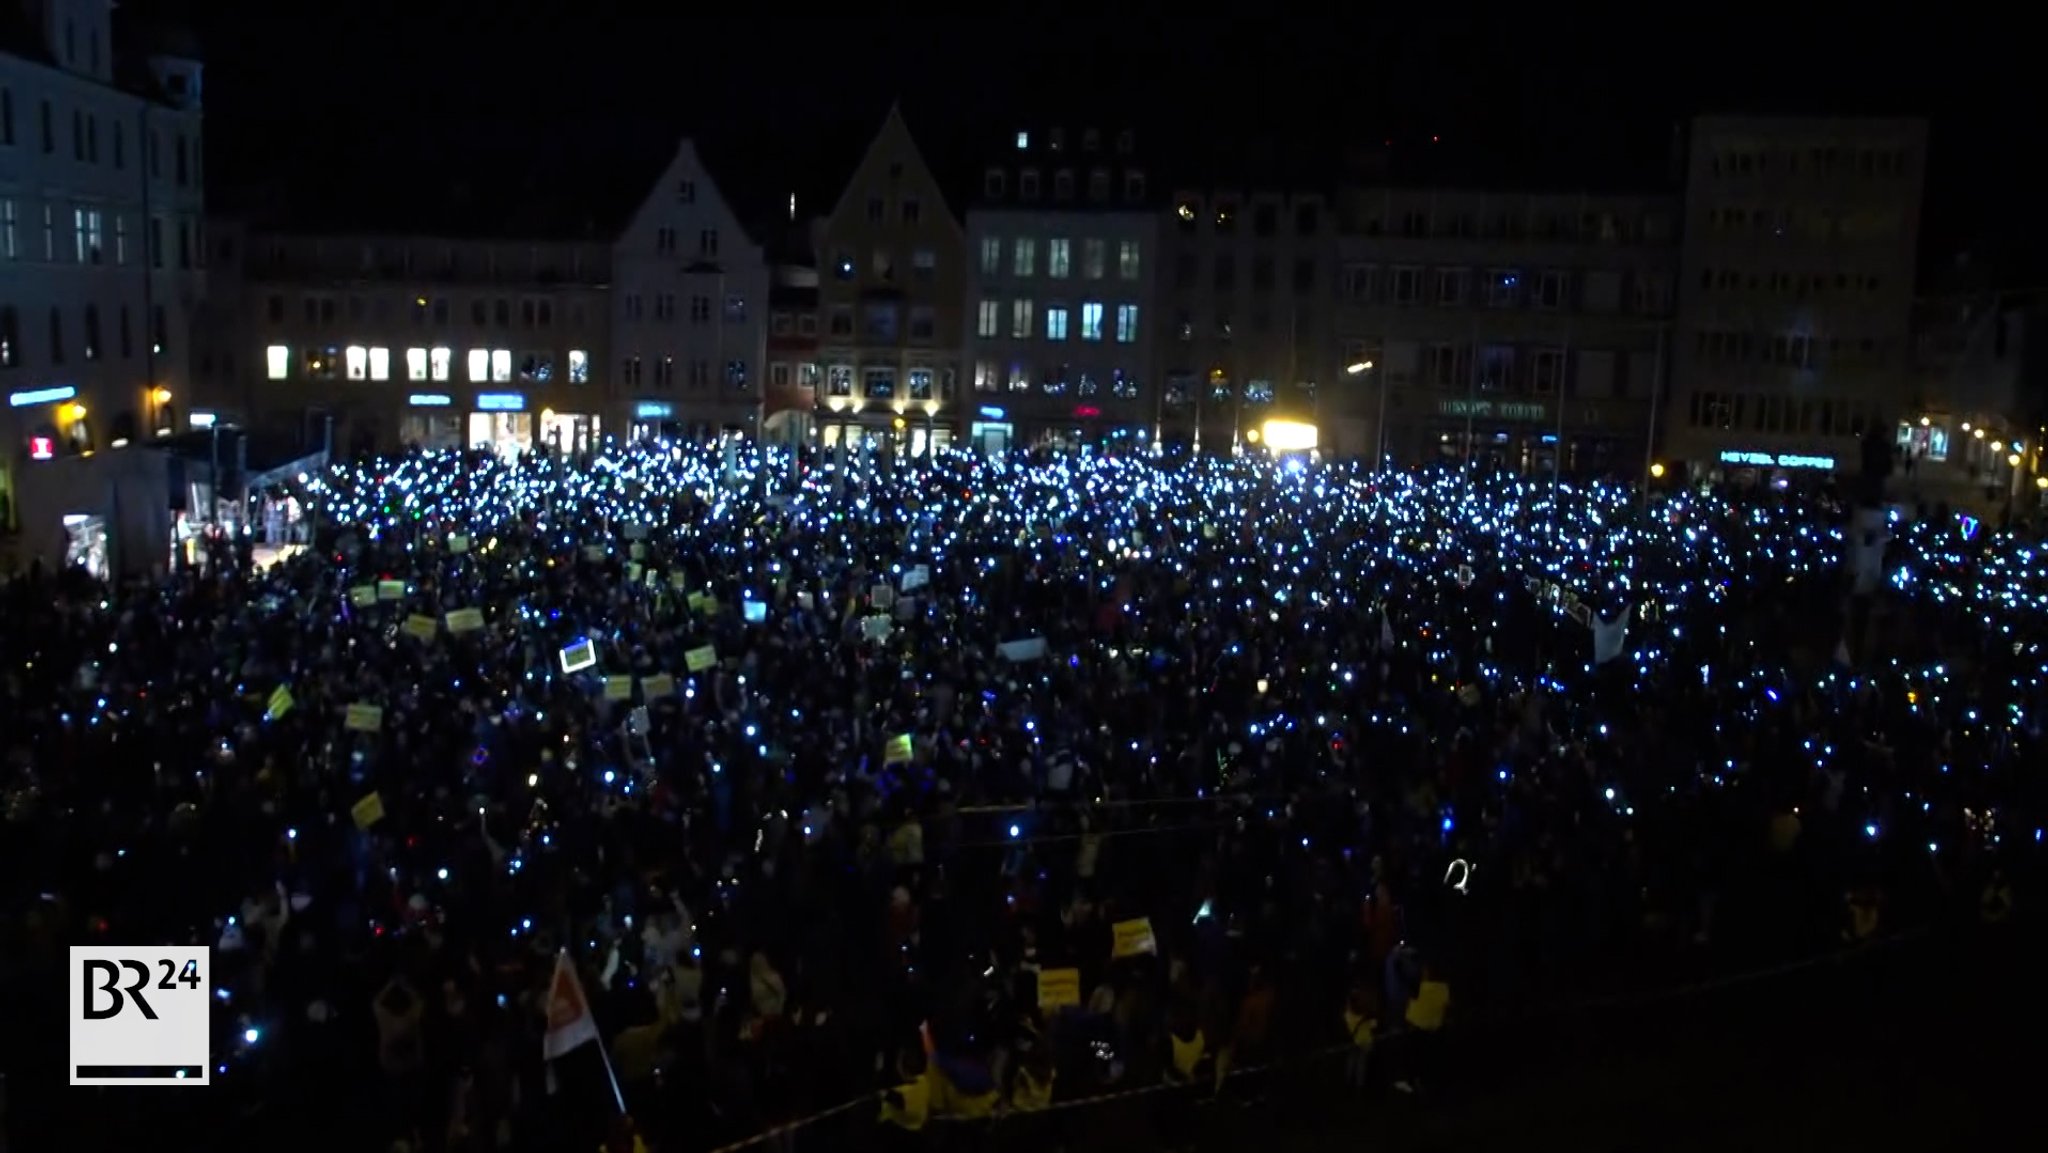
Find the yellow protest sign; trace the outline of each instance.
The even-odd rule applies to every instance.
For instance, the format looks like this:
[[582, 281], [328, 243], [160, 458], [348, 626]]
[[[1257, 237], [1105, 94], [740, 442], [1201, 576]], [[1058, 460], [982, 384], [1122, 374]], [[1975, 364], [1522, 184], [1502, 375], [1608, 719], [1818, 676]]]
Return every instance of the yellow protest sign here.
[[484, 627], [484, 619], [480, 609], [472, 607], [452, 611], [446, 614], [446, 621], [449, 632], [457, 634], [480, 630]]
[[463, 534], [451, 534], [448, 538], [447, 543], [450, 552], [456, 554], [468, 553], [470, 546], [470, 538]]
[[438, 624], [434, 617], [418, 614], [411, 614], [406, 620], [403, 626], [406, 633], [421, 641], [432, 641], [437, 634]]
[[714, 646], [708, 645], [689, 650], [685, 653], [686, 667], [693, 673], [702, 672], [716, 666], [718, 659]]
[[689, 581], [689, 577], [685, 572], [678, 570], [671, 570], [668, 575], [669, 584], [675, 591], [681, 591], [685, 589]]
[[1077, 968], [1041, 969], [1038, 978], [1037, 1002], [1040, 1010], [1050, 1010], [1067, 1007], [1077, 1006], [1081, 1003], [1080, 974]]
[[586, 560], [595, 563], [601, 563], [606, 559], [608, 552], [606, 546], [595, 544], [585, 545], [582, 551]]
[[890, 737], [885, 746], [884, 764], [889, 765], [911, 762], [914, 758], [914, 747], [912, 737], [908, 732]]
[[1146, 954], [1156, 954], [1156, 942], [1148, 917], [1114, 923], [1112, 927], [1113, 938], [1112, 959], [1119, 959]]
[[608, 701], [626, 701], [632, 698], [633, 677], [617, 674], [616, 676], [605, 676], [603, 684], [603, 698]]
[[662, 673], [641, 678], [640, 684], [643, 695], [650, 702], [659, 697], [673, 696], [675, 689], [674, 679], [670, 674]]
[[380, 580], [377, 585], [377, 600], [382, 601], [395, 601], [402, 600], [406, 594], [406, 583], [401, 580]]
[[288, 686], [280, 685], [270, 694], [267, 702], [266, 717], [271, 720], [281, 719], [294, 707], [295, 700]]
[[372, 791], [354, 804], [351, 809], [351, 816], [359, 829], [368, 830], [386, 816], [380, 793]]
[[642, 565], [635, 560], [627, 564], [625, 571], [626, 580], [630, 583], [637, 583], [641, 578], [643, 570]]
[[383, 717], [381, 706], [357, 703], [347, 706], [344, 726], [346, 730], [355, 732], [374, 733], [381, 730]]
[[375, 604], [377, 600], [377, 589], [373, 584], [351, 587], [348, 595], [352, 605], [359, 608], [368, 607]]
[[642, 543], [638, 542], [634, 542], [629, 545], [628, 554], [630, 558], [637, 561], [645, 558], [647, 554], [646, 546]]

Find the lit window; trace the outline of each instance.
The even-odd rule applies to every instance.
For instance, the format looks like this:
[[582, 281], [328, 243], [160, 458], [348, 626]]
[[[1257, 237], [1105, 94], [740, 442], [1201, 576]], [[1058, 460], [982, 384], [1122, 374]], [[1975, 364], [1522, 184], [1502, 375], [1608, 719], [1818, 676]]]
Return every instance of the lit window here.
[[468, 352], [467, 357], [468, 380], [472, 383], [485, 383], [489, 381], [490, 355], [489, 350], [473, 349]]
[[437, 347], [430, 350], [431, 380], [438, 382], [446, 382], [451, 379], [452, 365], [452, 350], [446, 347]]
[[289, 351], [287, 346], [273, 345], [266, 348], [267, 375], [269, 380], [282, 380], [287, 378], [289, 367]]
[[1137, 341], [1138, 317], [1138, 304], [1120, 304], [1117, 309], [1116, 324], [1116, 342], [1129, 344]]
[[345, 350], [345, 363], [346, 379], [353, 381], [362, 381], [368, 378], [368, 350], [362, 346], [348, 346]]
[[1099, 302], [1087, 302], [1082, 305], [1081, 314], [1081, 339], [1085, 341], [1100, 341], [1103, 336], [1104, 305]]
[[388, 381], [390, 377], [390, 349], [383, 347], [372, 347], [369, 351], [369, 376], [372, 381]]
[[428, 354], [426, 348], [414, 347], [406, 349], [405, 355], [407, 371], [407, 380], [420, 383], [428, 379]]
[[589, 357], [587, 351], [572, 349], [568, 355], [569, 382], [573, 384], [581, 384], [588, 383], [589, 375]]
[[1019, 130], [1016, 134], [1016, 146], [1018, 150], [1028, 150], [1030, 145], [1028, 131]]
[[1060, 306], [1050, 306], [1046, 311], [1046, 339], [1052, 341], [1063, 341], [1068, 339], [1068, 326], [1069, 314], [1067, 308]]
[[490, 358], [491, 379], [493, 383], [509, 383], [512, 378], [512, 358], [510, 350], [500, 349], [491, 351]]

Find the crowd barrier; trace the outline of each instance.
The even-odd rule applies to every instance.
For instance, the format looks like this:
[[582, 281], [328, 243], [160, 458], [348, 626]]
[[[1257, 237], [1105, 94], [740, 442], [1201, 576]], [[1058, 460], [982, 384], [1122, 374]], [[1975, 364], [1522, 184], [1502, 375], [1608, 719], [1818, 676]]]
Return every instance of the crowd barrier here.
[[[1345, 1082], [1342, 1065], [1350, 1046], [1338, 1044], [1259, 1065], [1230, 1069], [1219, 1086], [1205, 1078], [1201, 1084], [1160, 1083], [1056, 1101], [1046, 1110], [1023, 1112], [1000, 1110], [992, 1117], [962, 1118], [938, 1115], [915, 1141], [934, 1148], [1063, 1149], [1071, 1153], [1152, 1147], [1165, 1135], [1159, 1131], [1189, 1122], [1187, 1111], [1212, 1098], [1243, 1099], [1238, 1087], [1255, 1082], [1258, 1095], [1280, 1097], [1296, 1124], [1336, 1123], [1345, 1112], [1359, 1108], [1365, 1095]], [[1779, 963], [1656, 989], [1572, 998], [1511, 1013], [1455, 1019], [1442, 1038], [1449, 1050], [1482, 1043], [1502, 1030], [1540, 1027], [1546, 1021], [1642, 1008], [1773, 982], [1814, 970], [1851, 963], [1922, 940], [1931, 931], [1919, 928]], [[803, 1153], [901, 1146], [906, 1135], [880, 1125], [880, 1094], [870, 1094], [713, 1149], [709, 1153], [741, 1153], [748, 1150]]]

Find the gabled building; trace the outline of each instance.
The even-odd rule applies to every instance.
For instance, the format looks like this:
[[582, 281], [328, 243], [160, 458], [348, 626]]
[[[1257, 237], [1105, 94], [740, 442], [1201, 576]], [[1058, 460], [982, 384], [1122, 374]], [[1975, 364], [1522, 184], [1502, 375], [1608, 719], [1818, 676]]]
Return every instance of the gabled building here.
[[713, 178], [693, 141], [685, 139], [617, 238], [613, 248], [613, 348], [621, 388], [630, 401], [633, 434], [698, 438], [728, 432], [758, 436], [761, 428], [770, 274], [764, 251], [742, 225], [741, 218]]
[[[53, 456], [85, 454], [179, 430], [190, 397], [187, 334], [205, 292], [203, 86], [196, 48], [177, 36], [115, 37], [114, 4], [107, 0], [0, 4], [0, 389], [8, 398], [0, 457], [0, 527], [10, 520], [23, 470]], [[134, 40], [141, 51], [116, 50]]]
[[823, 327], [817, 359], [823, 368], [815, 419], [822, 446], [878, 439], [914, 455], [949, 444], [956, 426], [962, 331], [964, 234], [898, 109], [892, 107], [831, 213], [818, 225], [819, 306]]
[[1158, 429], [1161, 392], [1154, 372], [1153, 295], [1161, 218], [1132, 131], [1053, 127], [1041, 130], [1020, 129], [996, 142], [967, 218], [966, 333], [963, 360], [973, 380], [968, 432], [977, 447], [994, 452], [1017, 444], [1147, 444]]

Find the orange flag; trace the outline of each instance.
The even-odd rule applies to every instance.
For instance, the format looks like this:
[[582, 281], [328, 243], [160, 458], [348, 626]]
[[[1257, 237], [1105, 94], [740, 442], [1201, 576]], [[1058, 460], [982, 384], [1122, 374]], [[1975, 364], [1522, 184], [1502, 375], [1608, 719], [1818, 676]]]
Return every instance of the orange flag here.
[[559, 953], [546, 1003], [547, 1029], [544, 1041], [544, 1059], [553, 1060], [583, 1044], [597, 1041], [599, 1036], [589, 1007], [575, 970], [565, 950]]

